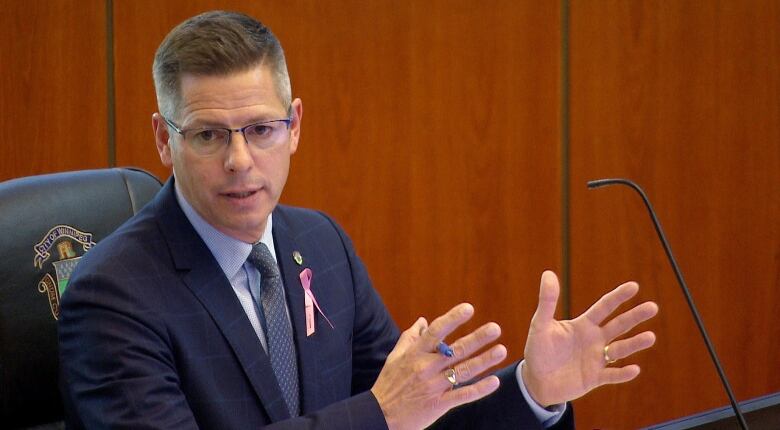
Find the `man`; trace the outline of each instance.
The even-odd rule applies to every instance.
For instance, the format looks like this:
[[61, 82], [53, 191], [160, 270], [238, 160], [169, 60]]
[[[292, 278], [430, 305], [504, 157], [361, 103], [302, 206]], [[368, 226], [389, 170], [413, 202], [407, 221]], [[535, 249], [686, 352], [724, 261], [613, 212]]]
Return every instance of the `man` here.
[[370, 283], [367, 273], [344, 232], [325, 214], [277, 204], [287, 177], [290, 157], [297, 150], [303, 110], [301, 99], [293, 99], [282, 48], [269, 30], [250, 17], [235, 13], [211, 12], [187, 20], [171, 31], [158, 49], [153, 67], [159, 110], [153, 117], [153, 128], [161, 162], [173, 169], [173, 176], [150, 204], [83, 258], [63, 298], [59, 329], [64, 396], [70, 428], [293, 428], [416, 429], [432, 425], [444, 428], [515, 428], [572, 427], [572, 412], [566, 403], [603, 384], [626, 382], [639, 374], [638, 366], [610, 367], [606, 366], [654, 344], [654, 335], [648, 331], [623, 340], [612, 341], [656, 313], [657, 305], [646, 302], [605, 323], [605, 318], [638, 291], [636, 283], [625, 283], [603, 297], [587, 312], [571, 322], [553, 320], [559, 289], [554, 273], [542, 274], [539, 304], [526, 342], [526, 359], [482, 379], [481, 373], [505, 359], [506, 347], [492, 344], [501, 332], [493, 322], [451, 342], [451, 353], [441, 341], [475, 314], [472, 306], [463, 303], [430, 323], [421, 318], [401, 334]]

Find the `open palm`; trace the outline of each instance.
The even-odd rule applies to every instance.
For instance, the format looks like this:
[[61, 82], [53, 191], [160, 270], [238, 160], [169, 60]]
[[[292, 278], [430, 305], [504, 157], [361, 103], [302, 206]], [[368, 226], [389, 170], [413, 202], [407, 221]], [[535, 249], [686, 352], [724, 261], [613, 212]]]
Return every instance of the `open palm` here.
[[636, 325], [653, 317], [659, 309], [654, 302], [645, 302], [606, 321], [607, 317], [637, 293], [639, 288], [635, 282], [624, 283], [603, 296], [585, 312], [573, 320], [556, 321], [554, 317], [560, 290], [558, 279], [552, 271], [542, 273], [539, 304], [532, 320], [525, 349], [525, 362], [522, 370], [523, 378], [532, 397], [541, 405], [547, 406], [573, 400], [602, 385], [622, 383], [634, 379], [640, 372], [640, 366], [608, 367], [604, 348], [608, 346], [608, 359], [619, 360], [653, 345], [655, 341], [655, 334], [649, 331], [637, 334], [628, 338], [614, 341], [618, 337], [633, 329]]

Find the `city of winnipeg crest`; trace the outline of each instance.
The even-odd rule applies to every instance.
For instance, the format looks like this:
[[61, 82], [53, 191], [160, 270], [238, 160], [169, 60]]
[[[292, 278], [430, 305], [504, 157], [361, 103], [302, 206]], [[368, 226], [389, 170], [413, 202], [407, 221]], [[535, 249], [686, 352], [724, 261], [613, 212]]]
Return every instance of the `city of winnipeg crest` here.
[[[59, 306], [60, 298], [66, 287], [71, 274], [84, 253], [96, 244], [93, 240], [92, 233], [86, 233], [67, 225], [57, 225], [49, 230], [40, 242], [34, 246], [35, 255], [33, 263], [35, 267], [42, 269], [52, 255], [54, 247], [58, 259], [52, 260], [50, 265], [46, 265], [46, 273], [38, 284], [38, 290], [47, 296], [53, 317], [58, 320], [60, 310]], [[53, 267], [56, 278], [52, 276], [51, 266]]]

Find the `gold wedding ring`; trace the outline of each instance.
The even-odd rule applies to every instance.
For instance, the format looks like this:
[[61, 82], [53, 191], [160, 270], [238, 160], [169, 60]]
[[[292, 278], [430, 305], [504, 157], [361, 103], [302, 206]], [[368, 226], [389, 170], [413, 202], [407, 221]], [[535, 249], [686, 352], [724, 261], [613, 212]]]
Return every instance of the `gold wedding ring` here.
[[603, 355], [605, 360], [607, 364], [611, 364], [616, 362], [618, 360], [610, 358], [608, 350], [609, 350], [609, 345], [608, 345], [604, 347], [603, 351]]
[[445, 371], [445, 375], [448, 381], [450, 382], [453, 387], [457, 385], [456, 373], [454, 369], [455, 368], [450, 368], [446, 370]]

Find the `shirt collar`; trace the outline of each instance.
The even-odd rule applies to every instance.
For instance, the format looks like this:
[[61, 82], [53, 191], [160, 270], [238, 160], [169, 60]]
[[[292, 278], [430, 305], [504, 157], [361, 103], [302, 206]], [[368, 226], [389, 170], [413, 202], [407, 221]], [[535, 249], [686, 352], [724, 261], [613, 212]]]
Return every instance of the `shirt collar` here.
[[[189, 203], [180, 191], [178, 186], [175, 186], [175, 193], [177, 200], [185, 215], [213, 255], [228, 279], [232, 279], [245, 262], [251, 251], [253, 245], [233, 238], [219, 231], [201, 217]], [[272, 214], [269, 213], [265, 228], [260, 241], [266, 245], [276, 261], [272, 229]]]

